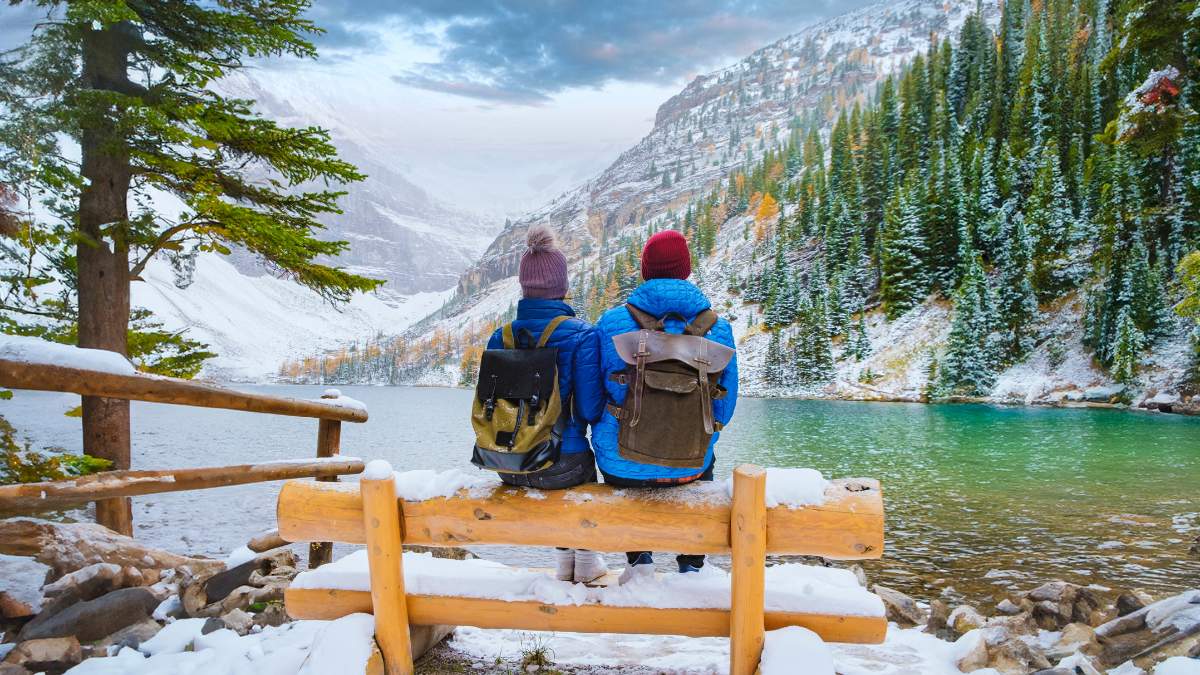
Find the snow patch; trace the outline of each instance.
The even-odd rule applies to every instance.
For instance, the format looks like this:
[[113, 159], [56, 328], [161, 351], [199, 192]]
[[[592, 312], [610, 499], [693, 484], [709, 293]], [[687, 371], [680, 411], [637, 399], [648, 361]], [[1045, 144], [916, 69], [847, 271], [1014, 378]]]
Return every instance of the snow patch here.
[[370, 480], [382, 480], [395, 473], [392, 468], [389, 462], [385, 460], [373, 460], [368, 462], [364, 470], [361, 475], [361, 479]]
[[469, 474], [457, 469], [441, 471], [423, 469], [395, 473], [396, 488], [398, 496], [406, 501], [424, 501], [436, 498], [450, 498], [463, 489], [471, 490], [473, 494], [477, 491], [490, 490], [503, 485], [494, 474]]
[[[671, 608], [729, 608], [730, 575], [714, 566], [705, 566], [699, 573], [641, 580], [621, 586], [594, 588], [557, 580], [542, 572], [511, 567], [489, 560], [450, 560], [435, 558], [429, 553], [404, 553], [405, 589], [414, 594], [469, 597], [566, 605], [598, 604], [611, 606]], [[771, 611], [832, 613], [862, 616], [884, 616], [882, 600], [861, 587], [853, 573], [842, 569], [786, 564], [767, 567], [765, 608]], [[366, 591], [370, 589], [367, 552], [359, 550], [316, 570], [301, 572], [291, 587]]]
[[136, 370], [131, 362], [124, 356], [115, 352], [98, 349], [83, 348], [46, 341], [38, 338], [12, 335], [0, 335], [0, 359], [9, 360], [33, 364], [98, 371], [111, 374], [128, 375], [134, 374]]
[[834, 675], [835, 667], [833, 655], [830, 649], [818, 635], [809, 629], [797, 626], [790, 626], [767, 632], [760, 661], [760, 671], [762, 675], [793, 675], [803, 663], [803, 671], [810, 675]]
[[[773, 508], [782, 505], [791, 508], [821, 505], [824, 501], [825, 490], [832, 484], [818, 471], [810, 468], [767, 468], [765, 501], [768, 508]], [[733, 497], [733, 480], [731, 476], [725, 483], [728, 496]]]

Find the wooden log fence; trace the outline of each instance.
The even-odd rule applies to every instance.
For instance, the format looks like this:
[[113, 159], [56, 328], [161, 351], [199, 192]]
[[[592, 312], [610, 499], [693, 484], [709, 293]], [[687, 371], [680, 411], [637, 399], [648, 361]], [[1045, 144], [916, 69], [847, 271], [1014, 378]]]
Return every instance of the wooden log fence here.
[[[130, 496], [315, 476], [320, 481], [336, 481], [338, 475], [362, 472], [362, 463], [354, 458], [339, 462], [342, 422], [363, 423], [369, 418], [365, 408], [340, 404], [327, 395], [320, 400], [309, 400], [238, 391], [206, 383], [140, 373], [123, 374], [45, 363], [0, 359], [0, 388], [66, 392], [88, 397], [110, 398], [318, 419], [316, 460], [163, 471], [137, 471], [125, 469], [92, 476], [40, 484], [0, 488], [0, 513], [45, 511], [96, 500], [98, 522], [132, 537], [132, 523], [126, 516]], [[329, 561], [333, 544], [314, 541], [310, 546], [309, 564], [311, 568]]]
[[[284, 596], [289, 616], [305, 619], [333, 619], [357, 612], [375, 612], [376, 633], [389, 675], [413, 673], [409, 642], [409, 625], [459, 625], [526, 630], [730, 636], [730, 673], [749, 675], [757, 670], [765, 631], [792, 625], [807, 627], [829, 641], [879, 643], [887, 632], [885, 617], [764, 610], [764, 576], [766, 553], [819, 555], [839, 559], [879, 558], [883, 550], [883, 507], [880, 486], [875, 480], [833, 480], [822, 504], [798, 508], [765, 506], [766, 471], [754, 466], [741, 466], [734, 472], [732, 501], [714, 484], [699, 484], [660, 491], [616, 490], [606, 485], [591, 485], [559, 491], [542, 491], [533, 496], [521, 488], [499, 487], [481, 495], [467, 489], [452, 497], [410, 502], [395, 498], [395, 482], [389, 477], [364, 477], [358, 485], [288, 482], [281, 489], [277, 511], [280, 537], [288, 541], [328, 540], [367, 545], [370, 591], [323, 588], [289, 588]], [[730, 609], [681, 609], [598, 605], [550, 605], [539, 602], [405, 593], [401, 544], [442, 546], [491, 545], [584, 547], [599, 551], [655, 550], [688, 553], [732, 553]]]

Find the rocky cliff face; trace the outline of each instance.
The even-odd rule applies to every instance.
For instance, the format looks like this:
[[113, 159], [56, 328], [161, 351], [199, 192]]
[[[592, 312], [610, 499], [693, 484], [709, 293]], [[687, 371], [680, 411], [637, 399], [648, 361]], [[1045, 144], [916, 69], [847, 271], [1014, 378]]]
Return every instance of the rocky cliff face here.
[[815, 114], [832, 121], [831, 111], [873, 93], [875, 84], [906, 60], [929, 47], [931, 37], [942, 37], [955, 31], [976, 4], [970, 0], [907, 0], [869, 7], [810, 27], [764, 48], [727, 68], [698, 77], [658, 109], [653, 130], [637, 144], [623, 153], [599, 176], [534, 212], [509, 224], [492, 242], [479, 261], [460, 277], [457, 292], [463, 300], [514, 274], [527, 228], [542, 223], [555, 229], [573, 261], [583, 260], [599, 243], [656, 218], [727, 177], [731, 171], [759, 157], [772, 141], [786, 137], [793, 119]]

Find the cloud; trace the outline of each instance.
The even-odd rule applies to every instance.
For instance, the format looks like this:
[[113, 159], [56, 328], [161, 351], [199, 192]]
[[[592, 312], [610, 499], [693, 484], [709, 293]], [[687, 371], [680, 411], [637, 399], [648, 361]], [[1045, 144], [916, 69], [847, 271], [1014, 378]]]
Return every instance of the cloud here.
[[439, 60], [412, 64], [392, 79], [405, 86], [461, 96], [497, 104], [541, 105], [556, 93], [573, 88], [599, 88], [612, 81], [667, 84], [748, 53], [795, 30], [807, 22], [854, 9], [872, 0], [691, 0], [615, 3], [603, 0], [413, 0], [400, 4], [384, 0], [317, 0], [312, 16], [321, 26], [337, 26], [330, 34], [330, 42], [340, 48], [370, 50], [372, 30], [399, 30], [415, 44], [434, 48]]

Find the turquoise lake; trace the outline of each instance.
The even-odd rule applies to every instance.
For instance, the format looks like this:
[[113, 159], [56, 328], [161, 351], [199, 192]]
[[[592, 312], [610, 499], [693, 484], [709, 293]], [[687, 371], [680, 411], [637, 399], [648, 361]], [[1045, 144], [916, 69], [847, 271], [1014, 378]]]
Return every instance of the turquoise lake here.
[[[1156, 594], [1200, 586], [1200, 557], [1187, 553], [1200, 531], [1200, 418], [1111, 410], [744, 399], [718, 447], [718, 480], [739, 463], [820, 469], [827, 477], [873, 476], [883, 483], [887, 517], [885, 558], [864, 564], [870, 578], [920, 596], [995, 597], [1054, 578], [1115, 588], [1141, 588]], [[133, 404], [134, 468], [198, 466], [312, 456], [315, 449], [316, 421], [152, 404]], [[341, 390], [369, 405], [370, 422], [343, 425], [343, 454], [386, 459], [398, 469], [470, 467], [469, 391], [455, 389], [341, 386]], [[135, 499], [136, 536], [167, 548], [216, 555], [243, 544], [251, 535], [274, 525], [275, 483]], [[18, 391], [14, 401], [0, 403], [0, 411], [36, 444], [79, 449], [78, 420], [61, 415], [78, 400], [70, 395]], [[545, 551], [504, 549], [479, 552], [514, 563], [548, 565]], [[246, 389], [302, 397], [319, 396], [321, 387], [255, 386]]]

